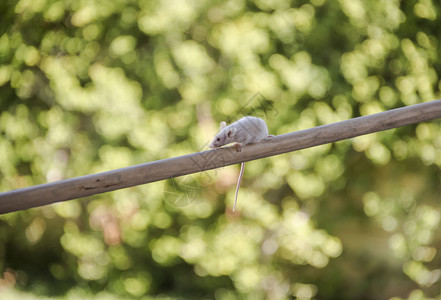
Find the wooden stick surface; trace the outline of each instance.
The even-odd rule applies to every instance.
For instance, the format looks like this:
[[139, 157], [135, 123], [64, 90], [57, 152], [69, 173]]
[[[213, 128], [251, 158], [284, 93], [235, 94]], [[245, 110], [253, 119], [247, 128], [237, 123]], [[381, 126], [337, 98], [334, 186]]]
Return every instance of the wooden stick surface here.
[[237, 152], [233, 146], [200, 152], [123, 168], [101, 173], [83, 176], [6, 192], [0, 193], [0, 214], [11, 212], [92, 195], [175, 177], [204, 171], [248, 161], [276, 155], [351, 138], [358, 136], [431, 120], [441, 117], [441, 100], [433, 101], [387, 111], [331, 124], [272, 137], [260, 143], [245, 146], [241, 152]]

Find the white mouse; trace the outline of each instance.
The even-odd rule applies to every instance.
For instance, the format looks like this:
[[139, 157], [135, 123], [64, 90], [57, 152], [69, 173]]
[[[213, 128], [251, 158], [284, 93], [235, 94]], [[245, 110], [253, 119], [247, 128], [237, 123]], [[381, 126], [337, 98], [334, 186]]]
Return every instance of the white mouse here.
[[[210, 148], [217, 148], [232, 143], [236, 143], [236, 149], [239, 153], [245, 145], [251, 143], [256, 143], [268, 137], [272, 137], [268, 133], [267, 125], [264, 120], [256, 117], [247, 116], [227, 126], [225, 121], [220, 123], [220, 130], [209, 145]], [[242, 162], [236, 189], [235, 202], [234, 201], [233, 211], [234, 213], [236, 205], [238, 193], [241, 181], [243, 176], [245, 164], [246, 163]]]

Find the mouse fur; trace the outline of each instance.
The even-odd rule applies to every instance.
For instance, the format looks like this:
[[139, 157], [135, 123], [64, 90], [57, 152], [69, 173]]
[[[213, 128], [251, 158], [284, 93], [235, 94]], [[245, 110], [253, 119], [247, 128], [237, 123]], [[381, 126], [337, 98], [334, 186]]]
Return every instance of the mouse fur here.
[[220, 130], [218, 134], [213, 139], [209, 146], [211, 148], [215, 148], [223, 146], [232, 143], [238, 143], [237, 150], [240, 151], [243, 146], [250, 143], [254, 143], [258, 142], [262, 140], [268, 136], [268, 130], [265, 121], [261, 119], [256, 117], [246, 116], [235, 122], [227, 126], [225, 121], [220, 123]]

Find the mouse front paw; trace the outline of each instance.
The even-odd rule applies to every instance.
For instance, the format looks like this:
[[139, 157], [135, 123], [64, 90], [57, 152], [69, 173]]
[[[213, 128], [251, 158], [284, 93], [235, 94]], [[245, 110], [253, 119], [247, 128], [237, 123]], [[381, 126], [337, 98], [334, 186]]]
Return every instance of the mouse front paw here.
[[235, 146], [237, 152], [241, 152], [243, 145], [239, 144], [235, 144], [234, 146]]

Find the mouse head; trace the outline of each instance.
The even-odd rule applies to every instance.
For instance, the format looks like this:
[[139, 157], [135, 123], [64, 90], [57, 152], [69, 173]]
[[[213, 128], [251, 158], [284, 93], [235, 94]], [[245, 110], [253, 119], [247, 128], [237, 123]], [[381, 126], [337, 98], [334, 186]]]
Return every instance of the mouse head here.
[[237, 132], [237, 128], [236, 127], [228, 126], [227, 127], [226, 122], [222, 121], [220, 124], [220, 132], [216, 135], [212, 141], [209, 146], [211, 148], [215, 148], [220, 147], [233, 142], [235, 141], [235, 136]]

